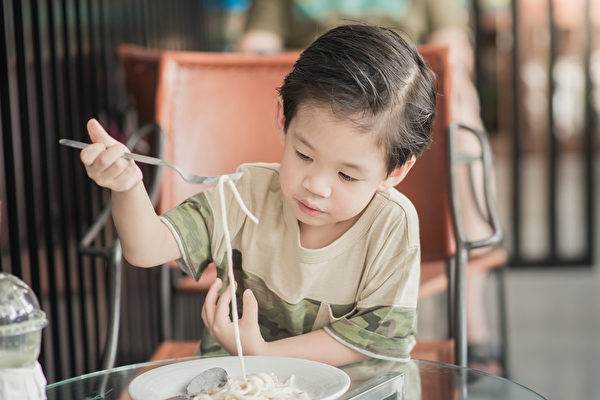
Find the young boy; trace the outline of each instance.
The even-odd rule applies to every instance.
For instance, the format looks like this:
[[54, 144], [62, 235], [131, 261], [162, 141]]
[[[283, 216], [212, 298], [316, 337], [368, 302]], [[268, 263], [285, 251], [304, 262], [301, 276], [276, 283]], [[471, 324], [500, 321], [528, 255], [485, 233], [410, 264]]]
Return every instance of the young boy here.
[[[234, 267], [243, 305], [240, 330], [244, 354], [301, 357], [339, 366], [371, 357], [400, 361], [408, 359], [415, 342], [417, 296], [419, 284], [420, 251], [417, 215], [410, 201], [394, 188], [408, 174], [416, 159], [428, 146], [435, 105], [433, 76], [416, 49], [391, 30], [367, 25], [349, 25], [332, 29], [314, 42], [301, 55], [280, 89], [278, 124], [285, 141], [281, 164], [246, 164], [238, 168], [244, 174], [235, 184], [245, 204], [260, 220], [259, 225], [251, 222], [237, 205], [232, 193], [225, 187], [227, 219], [234, 251]], [[160, 217], [156, 215], [141, 181], [141, 172], [135, 164], [120, 158], [127, 149], [108, 135], [94, 119], [87, 124], [93, 144], [82, 151], [81, 158], [91, 179], [112, 190], [112, 212], [126, 259], [135, 266], [150, 267], [176, 259], [183, 270], [198, 279], [205, 266], [214, 260], [220, 278], [226, 278], [226, 248], [217, 189], [200, 192]], [[232, 323], [229, 316], [230, 293], [221, 279], [216, 280], [207, 294], [202, 313], [205, 328], [201, 338], [201, 353], [205, 354], [236, 353]]]

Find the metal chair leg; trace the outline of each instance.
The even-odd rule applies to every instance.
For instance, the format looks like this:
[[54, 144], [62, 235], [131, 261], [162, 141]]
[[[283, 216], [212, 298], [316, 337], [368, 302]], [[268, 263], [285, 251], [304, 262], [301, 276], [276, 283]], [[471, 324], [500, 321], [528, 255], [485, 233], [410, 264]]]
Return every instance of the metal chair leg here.
[[173, 339], [172, 305], [171, 278], [170, 267], [166, 265], [161, 267], [160, 289], [161, 295], [160, 309], [161, 321], [162, 341]]
[[455, 353], [456, 364], [463, 367], [467, 367], [468, 360], [467, 347], [467, 316], [466, 287], [468, 254], [467, 250], [463, 248], [458, 248], [456, 255], [455, 291], [454, 330], [454, 337], [456, 342]]
[[455, 306], [455, 290], [454, 292], [455, 285], [456, 265], [456, 261], [454, 257], [450, 257], [447, 262], [447, 275], [448, 279], [447, 292], [447, 312], [448, 334], [448, 338], [454, 338], [454, 322], [455, 314], [454, 310]]
[[[118, 345], [121, 308], [122, 268], [122, 249], [119, 240], [116, 240], [110, 256], [107, 260], [108, 272], [110, 277], [109, 290], [109, 303], [110, 317], [108, 323], [108, 328], [106, 344], [101, 365], [103, 370], [112, 369], [115, 365], [116, 353]], [[108, 386], [108, 382], [109, 374], [105, 374], [102, 379], [99, 388], [99, 394], [104, 398], [109, 391]]]
[[497, 279], [497, 291], [498, 313], [500, 347], [500, 362], [504, 373], [504, 377], [510, 380], [509, 367], [509, 358], [508, 354], [509, 344], [508, 333], [507, 310], [506, 298], [505, 275], [506, 266], [496, 269]]
[[119, 326], [120, 322], [122, 277], [122, 251], [120, 241], [116, 240], [111, 256], [108, 260], [108, 270], [110, 278], [109, 289], [109, 303], [110, 317], [108, 323], [108, 329], [106, 345], [103, 353], [102, 369], [109, 369], [114, 367], [115, 363], [118, 340]]

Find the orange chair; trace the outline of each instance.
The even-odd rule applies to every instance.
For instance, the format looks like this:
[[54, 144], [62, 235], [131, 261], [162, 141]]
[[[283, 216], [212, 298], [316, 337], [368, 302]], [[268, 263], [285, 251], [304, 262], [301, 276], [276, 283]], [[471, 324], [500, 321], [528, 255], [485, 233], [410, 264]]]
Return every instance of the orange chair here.
[[[431, 146], [417, 162], [407, 177], [397, 188], [413, 202], [419, 215], [422, 253], [420, 298], [427, 298], [448, 288], [449, 335], [456, 340], [455, 359], [459, 365], [467, 366], [466, 303], [466, 279], [469, 272], [473, 273], [483, 270], [503, 267], [507, 260], [507, 253], [503, 248], [497, 247], [502, 237], [495, 206], [492, 202], [490, 173], [493, 168], [489, 143], [485, 134], [457, 124], [451, 124], [450, 83], [451, 79], [446, 50], [436, 46], [422, 46], [418, 49], [436, 76], [437, 96], [436, 114], [432, 130], [433, 142]], [[470, 130], [479, 139], [482, 149], [482, 156], [486, 178], [484, 183], [486, 205], [485, 218], [492, 229], [492, 236], [475, 242], [469, 242], [463, 235], [456, 187], [456, 171], [464, 162], [471, 163], [480, 158], [463, 160], [456, 153], [452, 140], [458, 128]], [[492, 250], [468, 259], [468, 251], [489, 246]], [[506, 337], [502, 337], [502, 341], [505, 348]], [[503, 308], [503, 298], [498, 305]]]
[[[298, 54], [284, 54], [265, 57], [247, 55], [179, 52], [168, 52], [163, 54], [160, 66], [160, 82], [156, 104], [157, 121], [165, 131], [166, 145], [165, 159], [174, 161], [191, 170], [197, 170], [207, 174], [218, 174], [232, 171], [242, 162], [279, 161], [282, 145], [275, 128], [276, 90]], [[465, 241], [458, 226], [458, 217], [453, 218], [448, 130], [450, 125], [449, 80], [445, 49], [421, 46], [420, 50], [437, 76], [438, 98], [433, 144], [399, 188], [413, 201], [420, 215], [422, 251], [423, 258], [420, 297], [425, 298], [449, 288], [449, 307], [450, 335], [459, 339], [457, 349], [459, 363], [466, 363], [466, 347], [464, 294], [465, 254], [474, 245]], [[168, 171], [164, 171], [160, 197], [160, 211], [166, 211], [200, 189], [185, 184]], [[444, 341], [437, 343], [418, 343], [412, 356], [453, 362], [453, 341]], [[176, 287], [179, 291], [204, 292], [216, 276], [214, 266], [205, 271], [198, 283], [187, 277], [177, 280]], [[165, 358], [175, 354], [182, 355], [197, 347], [197, 342], [167, 342], [157, 350], [154, 358]], [[506, 254], [501, 250], [485, 254], [474, 260], [480, 269], [503, 265]], [[131, 65], [156, 62], [156, 54], [151, 50], [149, 54], [126, 49], [119, 51], [124, 61], [126, 55], [135, 59], [129, 61]], [[126, 68], [126, 74], [135, 74], [126, 80], [144, 79], [145, 86], [150, 86], [151, 74], [136, 74], [149, 68]], [[500, 238], [497, 230], [492, 237], [475, 245], [491, 244]], [[134, 97], [145, 97], [144, 90], [134, 90]], [[168, 309], [167, 286], [163, 292]], [[487, 211], [490, 217], [495, 215], [492, 209]], [[149, 108], [141, 114], [150, 115]]]

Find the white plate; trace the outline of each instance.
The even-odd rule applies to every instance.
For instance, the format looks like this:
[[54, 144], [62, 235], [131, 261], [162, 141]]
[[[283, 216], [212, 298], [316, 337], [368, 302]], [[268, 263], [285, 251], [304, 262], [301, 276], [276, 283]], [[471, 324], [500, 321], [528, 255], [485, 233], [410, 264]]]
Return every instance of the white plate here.
[[[350, 378], [346, 373], [335, 367], [317, 362], [303, 359], [279, 357], [245, 356], [246, 374], [262, 372], [274, 373], [280, 381], [286, 380], [290, 375], [294, 375], [295, 386], [307, 393], [311, 400], [329, 400], [339, 398], [350, 387]], [[184, 392], [187, 385], [191, 379], [203, 371], [212, 367], [223, 367], [232, 378], [241, 376], [240, 364], [237, 357], [231, 356], [191, 360], [168, 365], [151, 370], [140, 375], [131, 382], [128, 389], [132, 400], [163, 400]]]

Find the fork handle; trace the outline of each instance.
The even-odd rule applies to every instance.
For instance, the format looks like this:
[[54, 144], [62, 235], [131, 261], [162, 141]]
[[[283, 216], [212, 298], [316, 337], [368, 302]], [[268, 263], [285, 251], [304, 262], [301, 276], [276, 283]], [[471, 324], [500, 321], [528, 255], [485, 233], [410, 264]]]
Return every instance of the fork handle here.
[[[143, 155], [132, 153], [124, 153], [122, 157], [126, 159], [134, 160], [140, 162], [153, 165], [160, 166], [170, 166], [167, 162], [157, 158]], [[91, 143], [86, 143], [68, 139], [59, 139], [59, 144], [79, 149], [83, 149], [87, 147]]]
[[171, 166], [165, 161], [154, 157], [131, 153], [124, 153], [122, 157], [126, 159], [134, 160], [140, 162], [153, 165], [160, 166]]

